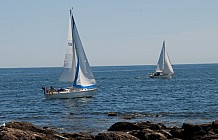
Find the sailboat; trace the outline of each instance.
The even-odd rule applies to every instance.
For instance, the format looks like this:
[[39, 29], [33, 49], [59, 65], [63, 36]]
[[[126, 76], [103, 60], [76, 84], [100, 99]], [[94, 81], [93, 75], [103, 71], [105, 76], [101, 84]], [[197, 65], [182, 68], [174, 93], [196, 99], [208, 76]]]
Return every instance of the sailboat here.
[[65, 57], [63, 69], [63, 71], [59, 79], [60, 82], [69, 82], [73, 85], [71, 87], [55, 89], [51, 86], [48, 90], [44, 87], [44, 94], [46, 98], [75, 98], [90, 97], [94, 95], [96, 91], [97, 87], [95, 78], [91, 69], [87, 58], [81, 41], [79, 35], [75, 22], [72, 11], [70, 9], [69, 25], [68, 29], [67, 50]]
[[172, 66], [168, 55], [165, 47], [165, 41], [163, 41], [163, 45], [161, 51], [157, 65], [156, 70], [154, 73], [150, 73], [149, 76], [149, 77], [154, 78], [172, 78], [172, 77], [174, 73], [174, 71]]

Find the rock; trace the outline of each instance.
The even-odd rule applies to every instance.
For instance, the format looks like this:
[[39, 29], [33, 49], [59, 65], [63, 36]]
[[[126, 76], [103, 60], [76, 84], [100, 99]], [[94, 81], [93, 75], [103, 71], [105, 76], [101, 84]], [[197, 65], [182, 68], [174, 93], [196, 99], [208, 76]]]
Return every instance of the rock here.
[[95, 138], [95, 140], [139, 140], [138, 138], [134, 137], [134, 136], [124, 132], [102, 132], [104, 133], [99, 133]]
[[122, 119], [130, 120], [135, 118], [135, 116], [133, 115], [125, 115], [121, 117], [123, 118]]
[[121, 131], [134, 130], [138, 130], [142, 129], [138, 126], [132, 123], [126, 122], [118, 122], [114, 124], [107, 130], [110, 131]]
[[201, 140], [217, 140], [218, 138], [218, 134], [214, 134], [212, 135], [207, 135], [202, 137]]
[[13, 128], [23, 130], [27, 130], [35, 132], [38, 132], [42, 130], [42, 129], [38, 127], [33, 125], [33, 124], [25, 122], [7, 122], [6, 124], [5, 122], [5, 127], [9, 128]]
[[215, 133], [216, 135], [216, 132], [211, 128], [215, 127], [215, 124], [212, 124], [216, 122], [214, 122], [211, 124], [205, 124], [197, 125], [184, 123], [182, 127], [184, 130], [182, 138], [184, 139], [188, 139], [193, 140], [200, 139], [204, 137], [205, 139], [210, 137], [213, 136], [213, 138]]
[[118, 116], [118, 113], [114, 112], [108, 112], [108, 116]]
[[5, 127], [9, 128], [13, 128], [25, 131], [29, 130], [27, 131], [30, 131], [35, 132], [48, 134], [57, 133], [57, 132], [50, 129], [46, 129], [46, 126], [45, 128], [41, 128], [30, 123], [24, 122], [13, 122], [15, 121], [11, 122], [5, 123]]
[[144, 122], [139, 122], [134, 124], [138, 126], [142, 129], [147, 129], [148, 128], [154, 130], [166, 129], [166, 126], [165, 125], [160, 123], [156, 124], [148, 121]]
[[162, 129], [162, 130], [157, 131], [165, 136], [163, 137], [166, 137], [168, 139], [173, 139], [174, 138], [171, 133], [166, 130]]
[[145, 132], [142, 130], [131, 130], [133, 131], [129, 131], [128, 133], [136, 137], [141, 140], [141, 139], [145, 139]]
[[186, 123], [183, 123], [182, 128], [184, 129], [185, 133], [191, 133], [199, 131], [202, 129], [199, 125], [195, 125]]
[[69, 134], [63, 133], [63, 134], [47, 128], [46, 127], [42, 128], [36, 126], [30, 123], [24, 122], [9, 122], [4, 126], [0, 127], [0, 139], [3, 140], [94, 140], [94, 136], [84, 133], [79, 133]]
[[129, 133], [134, 136], [141, 140], [168, 140], [166, 136], [160, 132], [154, 131], [150, 129], [146, 129], [142, 130], [130, 131]]
[[69, 138], [73, 139], [72, 138], [76, 140], [94, 140], [95, 137], [92, 135], [87, 133], [83, 133], [82, 132], [78, 133], [72, 133], [74, 134], [66, 133], [62, 133], [62, 136], [66, 138], [67, 138], [71, 139]]
[[0, 131], [0, 139], [3, 140], [31, 140], [35, 139], [40, 140], [45, 140], [54, 139], [55, 137], [46, 136], [46, 135], [38, 133], [34, 133], [30, 131], [25, 131], [17, 129], [11, 128], [10, 128], [4, 127], [6, 128], [1, 128]]
[[214, 130], [218, 130], [218, 120], [212, 122], [212, 127]]
[[114, 124], [105, 132], [100, 133], [94, 137], [92, 134], [80, 132], [76, 133], [60, 133], [51, 129], [47, 127], [42, 128], [26, 122], [9, 122], [4, 125], [0, 127], [0, 140], [119, 140], [127, 140], [125, 139], [132, 140], [218, 140], [218, 120], [211, 123], [197, 125], [193, 124], [184, 123], [182, 128], [176, 127], [171, 128], [167, 127], [163, 124], [159, 123], [155, 123], [147, 121], [148, 122], [138, 122], [134, 123], [126, 122], [118, 122]]
[[162, 134], [157, 132], [152, 132], [154, 133], [148, 133], [145, 135], [145, 139], [148, 140], [170, 140], [168, 139]]
[[119, 122], [112, 125], [108, 130], [109, 131], [119, 131], [126, 132], [131, 135], [141, 140], [182, 140], [180, 139], [189, 140], [194, 140], [203, 139], [207, 140], [212, 139], [218, 139], [218, 135], [217, 130], [218, 122], [216, 121], [213, 122], [209, 124], [203, 124], [197, 125], [185, 123], [183, 124], [182, 128], [175, 127], [171, 128], [166, 127], [164, 124], [160, 123], [153, 123], [148, 121], [146, 122], [138, 122], [134, 123], [124, 122]]
[[174, 127], [172, 129], [171, 127], [170, 134], [175, 138], [182, 138], [183, 134], [183, 129], [182, 128]]

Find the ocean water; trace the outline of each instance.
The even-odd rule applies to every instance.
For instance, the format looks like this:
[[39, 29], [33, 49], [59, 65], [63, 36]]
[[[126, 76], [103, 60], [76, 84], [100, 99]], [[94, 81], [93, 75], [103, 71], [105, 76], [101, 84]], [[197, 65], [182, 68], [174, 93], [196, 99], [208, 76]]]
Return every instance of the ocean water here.
[[[194, 123], [204, 123], [213, 121], [218, 119], [218, 64], [191, 64], [187, 65], [174, 65], [175, 74], [172, 79], [156, 79], [148, 78], [147, 74], [155, 70], [155, 66], [109, 66], [93, 67], [93, 71], [98, 85], [98, 89], [96, 95], [91, 98], [69, 99], [45, 99], [41, 87], [53, 85], [54, 87], [69, 86], [65, 83], [58, 83], [58, 78], [61, 72], [62, 68], [0, 68], [0, 123], [12, 121], [21, 121], [30, 122], [39, 126], [52, 128], [61, 132], [84, 132], [97, 133], [108, 129], [114, 123], [120, 121], [127, 121], [131, 122], [144, 121], [151, 121], [173, 126], [181, 126], [183, 122]], [[108, 116], [108, 112], [116, 112], [119, 116]]]

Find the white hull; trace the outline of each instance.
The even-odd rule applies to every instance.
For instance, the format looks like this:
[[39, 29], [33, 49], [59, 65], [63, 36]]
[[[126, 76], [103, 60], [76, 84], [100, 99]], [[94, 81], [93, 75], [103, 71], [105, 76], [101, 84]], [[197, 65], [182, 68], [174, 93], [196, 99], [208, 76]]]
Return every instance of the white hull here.
[[148, 77], [153, 78], [163, 78], [163, 79], [167, 78], [171, 79], [173, 76], [173, 74], [163, 75], [154, 75], [153, 73], [148, 75], [150, 76]]
[[58, 91], [52, 92], [48, 92], [44, 94], [45, 96], [45, 98], [50, 99], [61, 99], [76, 98], [86, 98], [94, 96], [94, 95], [96, 92], [96, 88], [92, 89], [78, 89], [68, 88], [66, 89], [64, 90], [66, 91], [62, 91], [56, 92]]

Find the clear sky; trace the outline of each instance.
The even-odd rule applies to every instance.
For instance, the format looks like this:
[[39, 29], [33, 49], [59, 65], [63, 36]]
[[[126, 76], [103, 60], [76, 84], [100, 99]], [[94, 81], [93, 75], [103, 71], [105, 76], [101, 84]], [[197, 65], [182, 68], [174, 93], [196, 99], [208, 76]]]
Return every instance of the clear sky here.
[[73, 11], [78, 30], [87, 56], [89, 60], [90, 65], [95, 66], [120, 65], [145, 65], [156, 64], [158, 59], [162, 44], [162, 41], [166, 40], [166, 48], [172, 63], [177, 64], [202, 63], [218, 63], [218, 0], [18, 0], [1, 0], [0, 5], [0, 67], [42, 67], [63, 66], [64, 56], [66, 49], [67, 30], [68, 24], [69, 9], [73, 6]]

